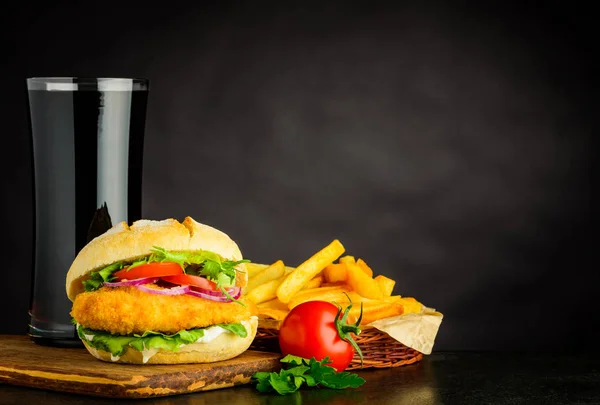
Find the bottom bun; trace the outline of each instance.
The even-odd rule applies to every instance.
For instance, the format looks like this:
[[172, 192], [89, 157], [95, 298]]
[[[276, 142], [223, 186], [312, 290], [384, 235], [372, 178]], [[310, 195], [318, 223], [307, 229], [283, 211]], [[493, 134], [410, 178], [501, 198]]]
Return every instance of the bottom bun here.
[[113, 358], [110, 352], [99, 350], [83, 342], [88, 351], [95, 357], [100, 360], [113, 363], [144, 364], [175, 364], [198, 363], [209, 363], [231, 359], [241, 354], [247, 350], [252, 342], [257, 332], [258, 320], [255, 316], [249, 319], [241, 322], [246, 328], [248, 332], [247, 336], [243, 338], [231, 333], [223, 333], [210, 342], [204, 343], [196, 343], [184, 346], [180, 350], [176, 352], [160, 349], [144, 361], [144, 356], [141, 352], [129, 346], [124, 354], [117, 358]]

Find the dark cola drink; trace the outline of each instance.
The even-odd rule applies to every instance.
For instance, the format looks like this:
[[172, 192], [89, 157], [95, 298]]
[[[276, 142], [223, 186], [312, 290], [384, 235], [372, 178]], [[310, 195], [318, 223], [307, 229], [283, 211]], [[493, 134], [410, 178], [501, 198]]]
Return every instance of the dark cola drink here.
[[29, 334], [36, 343], [57, 346], [79, 346], [80, 342], [71, 321], [70, 311], [73, 303], [67, 298], [65, 284], [67, 271], [78, 252], [92, 239], [109, 229], [113, 224], [123, 221], [130, 223], [141, 218], [142, 166], [144, 136], [148, 93], [148, 81], [143, 79], [58, 78], [28, 78], [27, 82], [29, 121], [33, 149], [34, 196], [35, 200], [33, 262]]

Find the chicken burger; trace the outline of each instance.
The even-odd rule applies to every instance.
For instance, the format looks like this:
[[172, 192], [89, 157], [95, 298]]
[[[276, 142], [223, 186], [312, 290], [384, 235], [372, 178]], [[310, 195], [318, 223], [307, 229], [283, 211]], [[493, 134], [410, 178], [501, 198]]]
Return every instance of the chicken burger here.
[[241, 296], [241, 290], [247, 283], [244, 260], [236, 243], [225, 233], [187, 217], [182, 223], [172, 218], [160, 221], [140, 220], [129, 226], [123, 221], [91, 241], [78, 253], [67, 274], [66, 283], [67, 296], [73, 302], [71, 314], [79, 337], [89, 352], [98, 359], [109, 362], [144, 364], [208, 363], [233, 358], [247, 350], [255, 336], [257, 327], [256, 306]]

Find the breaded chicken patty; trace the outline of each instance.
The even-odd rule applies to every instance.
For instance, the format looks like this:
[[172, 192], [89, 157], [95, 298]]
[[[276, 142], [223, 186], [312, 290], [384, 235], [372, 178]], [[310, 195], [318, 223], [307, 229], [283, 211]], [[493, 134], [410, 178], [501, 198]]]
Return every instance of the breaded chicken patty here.
[[125, 335], [135, 333], [141, 334], [147, 331], [153, 331], [167, 333], [175, 333], [182, 330], [205, 327], [221, 323], [234, 323], [249, 319], [252, 315], [257, 315], [257, 309], [252, 302], [243, 298], [239, 299], [246, 307], [234, 302], [222, 303], [187, 295], [166, 296], [140, 291], [134, 286], [117, 288], [103, 287], [95, 291], [78, 294], [74, 300], [71, 315], [74, 319], [86, 328], [105, 331], [115, 334]]

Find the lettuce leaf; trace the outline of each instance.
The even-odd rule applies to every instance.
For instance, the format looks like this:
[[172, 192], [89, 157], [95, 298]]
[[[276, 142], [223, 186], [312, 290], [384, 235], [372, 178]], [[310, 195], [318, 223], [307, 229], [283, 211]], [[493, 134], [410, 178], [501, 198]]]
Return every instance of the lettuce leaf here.
[[172, 252], [160, 247], [155, 246], [151, 251], [152, 252], [149, 256], [141, 258], [131, 263], [117, 262], [105, 267], [98, 271], [91, 273], [91, 277], [83, 283], [86, 291], [94, 291], [100, 288], [104, 282], [114, 281], [113, 273], [124, 268], [128, 270], [148, 263], [157, 262], [165, 262], [176, 263], [180, 265], [186, 274], [202, 276], [216, 283], [219, 288], [231, 299], [224, 289], [235, 285], [236, 281], [236, 272], [240, 271], [235, 268], [238, 264], [250, 262], [246, 259], [238, 261], [223, 260], [218, 254], [204, 250], [199, 250], [191, 252]]
[[233, 323], [235, 324], [220, 324], [216, 325], [219, 326], [224, 329], [228, 330], [229, 332], [233, 333], [239, 337], [243, 338], [247, 337], [247, 332], [245, 328], [242, 324], [238, 323]]
[[[109, 352], [114, 356], [120, 356], [126, 351], [128, 347], [132, 347], [139, 351], [146, 349], [161, 349], [171, 351], [178, 352], [182, 345], [192, 344], [204, 336], [204, 332], [206, 328], [201, 328], [186, 330], [182, 330], [174, 334], [166, 334], [159, 332], [147, 331], [142, 334], [120, 335], [114, 335], [104, 331], [99, 331], [86, 328], [81, 325], [77, 325], [77, 332], [80, 338], [91, 346], [99, 350]], [[231, 324], [220, 324], [216, 325], [240, 337], [246, 337], [247, 333], [246, 328], [240, 323], [235, 323]]]
[[249, 260], [232, 261], [223, 259], [218, 255], [212, 252], [204, 250], [199, 250], [192, 252], [171, 252], [159, 247], [154, 246], [152, 250], [152, 254], [149, 256], [148, 261], [171, 262], [179, 264], [186, 273], [191, 274], [194, 272], [187, 269], [188, 266], [197, 265], [203, 266], [196, 271], [197, 275], [204, 276], [208, 279], [216, 283], [219, 288], [234, 286], [236, 278], [236, 266], [240, 264], [249, 262]]
[[116, 262], [96, 272], [92, 272], [89, 279], [83, 282], [85, 291], [92, 291], [96, 290], [101, 287], [104, 282], [109, 282], [114, 280], [112, 273], [122, 269], [124, 265], [123, 262]]

